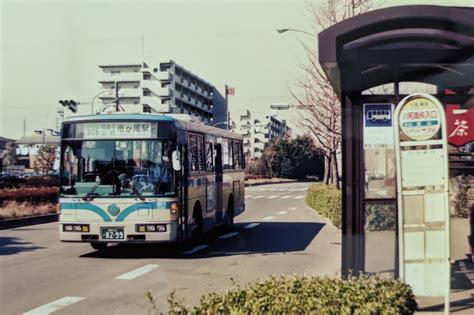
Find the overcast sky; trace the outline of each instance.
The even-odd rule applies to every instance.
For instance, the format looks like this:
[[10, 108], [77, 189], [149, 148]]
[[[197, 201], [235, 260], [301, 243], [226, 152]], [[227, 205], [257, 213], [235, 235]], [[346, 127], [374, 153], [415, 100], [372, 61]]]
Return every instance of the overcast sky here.
[[[98, 82], [102, 77], [101, 70], [96, 65], [148, 61], [153, 64], [172, 59], [213, 84], [223, 91], [224, 83], [236, 88], [236, 96], [230, 98], [230, 109], [232, 113], [248, 108], [254, 113], [263, 115], [269, 111], [269, 103], [291, 103], [291, 96], [287, 86], [302, 76], [299, 66], [304, 62], [305, 55], [299, 40], [315, 45], [311, 37], [295, 33], [278, 34], [275, 29], [288, 27], [311, 31], [315, 28], [307, 9], [308, 3], [318, 3], [318, 0], [285, 0], [249, 1], [245, 0], [195, 1], [188, 0], [152, 1], [44, 1], [0, 0], [1, 39], [0, 56], [0, 136], [18, 139], [23, 135], [23, 120], [26, 119], [26, 135], [30, 135], [35, 129], [56, 127], [58, 100], [67, 99], [89, 102], [101, 88]], [[407, 0], [374, 0], [378, 6], [386, 6], [410, 4], [474, 5], [474, 0], [411, 1]]]

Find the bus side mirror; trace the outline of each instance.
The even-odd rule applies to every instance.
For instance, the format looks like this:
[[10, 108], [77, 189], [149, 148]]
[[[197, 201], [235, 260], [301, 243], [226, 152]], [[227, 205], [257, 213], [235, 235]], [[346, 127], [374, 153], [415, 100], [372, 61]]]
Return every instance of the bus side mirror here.
[[175, 149], [172, 153], [172, 165], [174, 170], [176, 171], [180, 171], [181, 169], [181, 162], [179, 152], [176, 150]]

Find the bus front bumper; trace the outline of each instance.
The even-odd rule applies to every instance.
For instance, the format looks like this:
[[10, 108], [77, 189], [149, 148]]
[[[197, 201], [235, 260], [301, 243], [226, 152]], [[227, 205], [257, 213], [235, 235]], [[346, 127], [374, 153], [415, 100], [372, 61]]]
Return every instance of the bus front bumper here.
[[177, 241], [177, 222], [149, 222], [143, 223], [139, 222], [115, 224], [111, 223], [60, 222], [59, 227], [59, 234], [61, 242], [94, 242], [117, 243], [147, 243], [151, 242], [156, 243], [168, 243]]

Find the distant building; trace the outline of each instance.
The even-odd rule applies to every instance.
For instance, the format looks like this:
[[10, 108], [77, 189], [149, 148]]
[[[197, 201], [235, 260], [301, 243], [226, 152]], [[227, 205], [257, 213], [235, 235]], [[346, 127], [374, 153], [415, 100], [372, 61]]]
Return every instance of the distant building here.
[[221, 94], [216, 87], [178, 64], [171, 60], [166, 62], [159, 63], [158, 67], [151, 67], [146, 63], [110, 65], [99, 65], [103, 72], [103, 79], [99, 82], [104, 90], [110, 91], [99, 96], [103, 104], [114, 106], [117, 99], [121, 107], [132, 107], [143, 106], [138, 111], [180, 114], [187, 114], [209, 125], [214, 125], [227, 130], [227, 119], [228, 105], [226, 97]]
[[263, 118], [254, 118], [249, 110], [244, 110], [239, 113], [238, 119], [236, 122], [235, 131], [243, 135], [243, 150], [247, 159], [255, 159], [261, 157], [266, 143], [271, 140], [279, 138], [287, 138], [291, 137], [291, 128], [288, 127], [285, 120], [280, 120], [270, 115]]
[[34, 163], [38, 155], [38, 151], [43, 145], [48, 146], [52, 146], [56, 148], [57, 158], [54, 167], [55, 170], [59, 169], [59, 160], [60, 140], [60, 136], [52, 135], [45, 135], [43, 138], [43, 135], [34, 135], [20, 138], [16, 143], [17, 165], [24, 165], [26, 170], [32, 170], [34, 166]]

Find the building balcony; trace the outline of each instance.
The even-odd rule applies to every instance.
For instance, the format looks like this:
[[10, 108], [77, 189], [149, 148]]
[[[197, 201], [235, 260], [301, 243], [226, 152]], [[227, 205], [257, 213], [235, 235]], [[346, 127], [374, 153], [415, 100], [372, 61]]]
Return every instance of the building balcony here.
[[103, 78], [100, 82], [100, 83], [105, 82], [134, 82], [141, 81], [143, 78], [143, 73], [139, 72], [122, 72], [120, 73], [104, 73]]
[[171, 112], [171, 109], [169, 104], [162, 104], [161, 99], [157, 97], [153, 96], [144, 96], [141, 98], [141, 102], [143, 105], [147, 105], [151, 107], [153, 111], [161, 112], [162, 113], [167, 113]]

